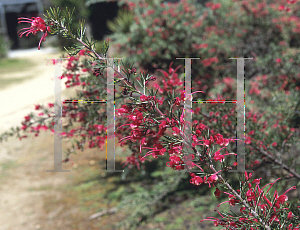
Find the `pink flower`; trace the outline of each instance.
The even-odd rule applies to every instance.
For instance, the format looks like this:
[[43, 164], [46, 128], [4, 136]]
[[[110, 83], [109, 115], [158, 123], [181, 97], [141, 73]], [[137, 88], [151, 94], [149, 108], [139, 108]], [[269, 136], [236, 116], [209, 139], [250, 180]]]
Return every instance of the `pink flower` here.
[[215, 174], [212, 174], [211, 176], [207, 178], [207, 182], [209, 185], [210, 188], [212, 183], [213, 184], [217, 182], [218, 178], [219, 177]]
[[260, 182], [260, 181], [262, 178], [258, 179], [254, 179], [252, 182], [252, 184], [257, 184], [257, 186]]
[[283, 46], [287, 44], [286, 43], [285, 41], [281, 41], [280, 40], [279, 45]]
[[277, 142], [273, 142], [272, 144], [273, 148], [275, 146], [277, 146]]
[[290, 212], [288, 214], [288, 219], [292, 219], [293, 218], [293, 214], [294, 213]]
[[190, 173], [190, 176], [193, 178], [190, 179], [190, 183], [195, 185], [199, 185], [203, 183], [204, 183], [204, 181], [201, 177], [197, 176], [193, 173]]
[[30, 120], [30, 116], [26, 116], [24, 117], [26, 122]]
[[197, 47], [202, 48], [207, 48], [208, 46], [208, 44], [206, 43], [202, 44], [201, 44]]
[[277, 63], [281, 63], [279, 62], [283, 61], [279, 58], [277, 58], [276, 61]]
[[[18, 20], [23, 20], [18, 22], [19, 23], [23, 22], [30, 23], [31, 23], [31, 26], [27, 28], [23, 28], [18, 31], [18, 35], [22, 38], [23, 34], [27, 33], [26, 36], [27, 36], [31, 33], [34, 35], [36, 35], [38, 31], [39, 31], [43, 32], [43, 36], [41, 38], [39, 43], [38, 50], [40, 50], [40, 47], [41, 41], [46, 41], [46, 38], [48, 34], [49, 31], [50, 33], [50, 26], [46, 26], [45, 22], [42, 18], [38, 17], [32, 17], [32, 19], [20, 17], [22, 18], [18, 18]], [[20, 33], [21, 30], [27, 30], [25, 31]]]
[[219, 198], [221, 193], [219, 189], [217, 187], [216, 190], [214, 193], [215, 197], [218, 198]]
[[214, 5], [210, 8], [213, 10], [219, 9], [221, 6], [221, 5], [222, 4], [218, 3]]
[[245, 170], [245, 178], [247, 182], [252, 176], [252, 173], [249, 173], [249, 176], [248, 174]]
[[149, 98], [145, 95], [141, 95], [140, 97], [140, 101], [143, 102], [147, 101], [148, 99]]

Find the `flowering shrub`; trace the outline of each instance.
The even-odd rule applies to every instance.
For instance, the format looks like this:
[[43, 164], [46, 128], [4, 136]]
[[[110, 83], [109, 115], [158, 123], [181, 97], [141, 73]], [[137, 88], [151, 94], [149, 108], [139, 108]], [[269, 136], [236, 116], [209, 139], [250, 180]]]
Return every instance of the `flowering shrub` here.
[[[163, 76], [155, 76], [140, 72], [131, 65], [123, 63], [122, 71], [115, 69], [116, 89], [117, 95], [115, 99], [117, 108], [116, 114], [123, 119], [116, 122], [116, 134], [121, 146], [126, 144], [133, 153], [123, 162], [124, 165], [140, 167], [151, 155], [155, 160], [161, 156], [169, 155], [169, 160], [165, 165], [177, 171], [195, 169], [200, 170], [197, 174], [190, 172], [190, 183], [196, 185], [208, 184], [208, 188], [216, 187], [215, 196], [220, 197], [222, 190], [227, 188], [228, 192], [222, 192], [228, 195], [230, 205], [241, 205], [240, 213], [235, 216], [228, 214], [220, 214], [223, 219], [207, 218], [214, 221], [215, 225], [222, 225], [229, 229], [278, 229], [283, 228], [298, 229], [299, 217], [293, 213], [287, 201], [286, 193], [296, 188], [293, 186], [280, 196], [275, 192], [274, 197], [270, 198], [268, 193], [275, 182], [273, 182], [266, 193], [259, 186], [261, 179], [254, 179], [250, 182], [252, 175], [245, 172], [245, 180], [241, 179], [241, 185], [238, 190], [223, 176], [237, 164], [231, 142], [236, 141], [233, 134], [234, 127], [234, 109], [222, 105], [224, 109], [208, 108], [209, 113], [199, 107], [193, 108], [193, 122], [189, 124], [185, 119], [184, 103], [197, 93], [201, 94], [204, 91], [194, 91], [193, 95], [185, 95], [183, 79], [177, 73], [181, 66], [173, 67], [173, 62], [169, 66], [168, 72], [160, 70]], [[50, 34], [59, 34], [77, 40], [83, 46], [76, 46], [69, 53], [72, 57], [67, 61], [62, 78], [67, 78], [66, 87], [82, 86], [82, 91], [78, 91], [76, 100], [84, 99], [97, 100], [105, 99], [106, 93], [105, 59], [95, 52], [94, 43], [84, 36], [84, 23], [75, 35], [70, 29], [70, 15], [66, 12], [60, 16], [59, 9], [50, 9], [44, 20], [37, 25], [33, 23], [27, 32], [36, 32], [38, 28], [46, 28]], [[81, 137], [81, 141], [75, 140], [77, 146], [73, 146], [73, 150], [69, 150], [64, 162], [68, 162], [72, 151], [83, 148], [88, 139], [88, 148], [103, 147], [106, 139], [106, 119], [105, 108], [99, 104], [79, 106], [71, 103], [63, 106], [62, 117], [69, 122], [64, 125], [65, 131], [61, 134], [66, 137]], [[32, 113], [24, 118], [21, 130], [32, 132], [36, 137], [41, 129], [45, 130], [51, 129], [53, 133], [54, 119], [53, 112], [40, 105], [36, 105], [34, 109], [43, 111], [36, 116]], [[247, 145], [255, 141], [260, 148], [256, 151], [264, 154], [274, 163], [281, 165], [294, 178], [300, 179], [299, 174], [286, 164], [282, 164], [268, 149], [264, 144], [264, 140], [256, 136], [257, 140], [249, 135], [257, 135], [255, 125], [260, 126], [256, 118], [264, 115], [250, 112], [247, 117], [252, 123], [253, 127], [246, 139]], [[299, 133], [299, 129], [289, 129], [290, 134], [286, 139], [284, 131], [288, 128], [277, 124], [283, 135], [278, 135], [278, 142], [284, 137], [287, 143], [298, 136], [292, 132]], [[226, 78], [223, 82], [228, 91], [232, 91], [230, 78]], [[68, 128], [74, 122], [80, 123], [80, 127], [69, 130]], [[189, 126], [192, 131], [192, 136], [187, 136], [184, 131]], [[27, 137], [19, 134], [20, 128], [16, 128], [17, 133], [20, 139]], [[220, 4], [210, 5], [215, 10], [220, 8]], [[273, 140], [270, 148], [276, 148], [277, 142]], [[217, 99], [224, 103], [224, 98], [220, 94]], [[14, 133], [6, 133], [0, 137], [4, 138]], [[211, 128], [205, 120], [214, 123]], [[186, 147], [192, 152], [186, 155]], [[262, 128], [267, 128], [265, 122]], [[55, 106], [51, 103], [47, 107]], [[44, 34], [47, 31], [40, 29]], [[217, 59], [208, 59], [213, 62]], [[106, 44], [103, 49], [107, 51]], [[251, 151], [255, 150], [250, 146]], [[230, 150], [224, 153], [225, 149]], [[34, 22], [34, 18], [29, 22]], [[137, 82], [140, 87], [136, 86]]]
[[[245, 78], [246, 101], [247, 105], [255, 101], [255, 106], [248, 112], [246, 111], [247, 124], [246, 131], [246, 157], [247, 167], [267, 167], [266, 159], [275, 156], [291, 161], [295, 160], [294, 153], [287, 156], [286, 152], [290, 152], [293, 143], [297, 142], [299, 134], [296, 127], [291, 127], [287, 118], [294, 109], [298, 101], [289, 101], [289, 107], [284, 107], [277, 115], [272, 111], [257, 112], [265, 106], [267, 98], [273, 98], [273, 102], [268, 102], [274, 107], [287, 102], [287, 94], [292, 98], [299, 98], [299, 60], [297, 40], [294, 35], [297, 31], [299, 6], [296, 2], [269, 1], [228, 1], [208, 2], [205, 9], [193, 1], [182, 1], [176, 4], [163, 4], [152, 6], [143, 1], [125, 1], [135, 16], [135, 23], [132, 27], [132, 33], [121, 37], [111, 37], [117, 44], [122, 52], [135, 54], [127, 58], [155, 74], [156, 68], [166, 68], [171, 61], [182, 65], [182, 60], [176, 60], [175, 57], [185, 57], [187, 52], [190, 57], [201, 57], [201, 60], [192, 60], [192, 85], [194, 91], [201, 90], [205, 93], [193, 94], [194, 99], [206, 99], [230, 100], [236, 97], [236, 77], [232, 75], [236, 70], [236, 62], [227, 58], [236, 56], [255, 57], [253, 61], [245, 61]], [[234, 135], [235, 114], [234, 107], [227, 106], [205, 105], [201, 104], [201, 116], [193, 115], [193, 119], [206, 124], [210, 124], [224, 135]], [[268, 147], [275, 147], [264, 143], [274, 143], [274, 137], [277, 141], [282, 140], [284, 144], [270, 149], [266, 152]], [[181, 42], [176, 43], [183, 31], [186, 36]], [[180, 68], [177, 72], [181, 80], [184, 69]], [[160, 38], [166, 33], [170, 34], [165, 38]], [[279, 117], [275, 122], [269, 118]], [[191, 11], [185, 14], [183, 8]], [[151, 55], [151, 48], [157, 55]], [[164, 52], [170, 53], [168, 59]], [[279, 10], [281, 5], [286, 10]], [[256, 151], [261, 148], [264, 153]], [[192, 105], [198, 110], [198, 105]], [[220, 116], [220, 110], [225, 112]], [[155, 86], [160, 89], [159, 83]], [[297, 167], [297, 162], [293, 167]], [[193, 17], [193, 13], [197, 15]]]
[[[294, 55], [299, 52], [293, 48], [299, 47], [296, 37], [299, 32], [299, 5], [291, 1], [283, 4], [283, 1], [263, 1], [259, 0], [243, 1], [229, 1], [225, 0], [209, 2], [204, 7], [192, 0], [187, 0], [176, 3], [150, 5], [144, 1], [130, 0], [122, 0], [120, 4], [128, 3], [128, 7], [135, 15], [135, 20], [131, 28], [131, 33], [126, 36], [113, 35], [109, 37], [119, 46], [119, 52], [130, 54], [128, 58], [139, 66], [150, 71], [149, 73], [154, 74], [156, 69], [164, 69], [168, 67], [170, 62], [174, 61], [175, 66], [182, 64], [182, 60], [176, 60], [175, 57], [185, 57], [187, 53], [192, 57], [201, 57], [201, 60], [193, 60], [192, 74], [194, 91], [205, 90], [203, 94], [195, 95], [195, 98], [208, 99], [217, 98], [213, 85], [216, 81], [228, 78], [235, 80], [235, 76], [232, 76], [236, 68], [236, 60], [228, 60], [228, 57], [254, 57], [254, 60], [246, 60], [246, 80], [252, 79], [258, 72], [266, 76], [269, 83], [273, 90], [288, 86], [297, 87], [295, 83], [299, 81], [299, 55]], [[223, 99], [231, 99], [236, 97], [234, 89], [223, 94]], [[182, 74], [185, 69], [178, 69], [178, 75]], [[284, 58], [285, 62], [278, 62]]]

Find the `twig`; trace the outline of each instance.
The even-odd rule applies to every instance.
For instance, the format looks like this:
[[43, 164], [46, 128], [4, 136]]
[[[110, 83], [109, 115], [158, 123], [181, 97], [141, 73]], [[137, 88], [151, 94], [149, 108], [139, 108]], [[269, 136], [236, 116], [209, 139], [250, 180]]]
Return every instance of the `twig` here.
[[279, 160], [277, 159], [273, 156], [261, 148], [260, 148], [256, 146], [256, 147], [253, 148], [255, 149], [271, 160], [276, 164], [280, 166], [284, 169], [290, 173], [295, 177], [300, 180], [300, 174], [298, 174], [295, 170], [291, 168], [287, 165], [282, 162], [282, 160]]
[[293, 175], [298, 179], [300, 180], [300, 174], [299, 174], [293, 169], [292, 169], [288, 166], [281, 161], [283, 160], [279, 160], [277, 159], [273, 156], [267, 152], [262, 149], [261, 149], [257, 147], [254, 148], [259, 151], [274, 162], [275, 163], [281, 166], [282, 168], [286, 170]]
[[[218, 178], [222, 180], [222, 181], [226, 186], [233, 194], [233, 195], [239, 199], [248, 210], [252, 213], [254, 217], [256, 217], [261, 224], [266, 228], [264, 229], [271, 230], [271, 229], [259, 216], [252, 208], [251, 210], [251, 208], [243, 198], [232, 188], [220, 174], [218, 174], [216, 170], [213, 166], [214, 165], [209, 165], [210, 169], [218, 176]], [[197, 155], [200, 154], [194, 147], [193, 149]]]
[[116, 213], [118, 209], [116, 207], [112, 207], [114, 208], [104, 210], [100, 212], [94, 214], [89, 217], [89, 220], [92, 220], [107, 214], [112, 214]]

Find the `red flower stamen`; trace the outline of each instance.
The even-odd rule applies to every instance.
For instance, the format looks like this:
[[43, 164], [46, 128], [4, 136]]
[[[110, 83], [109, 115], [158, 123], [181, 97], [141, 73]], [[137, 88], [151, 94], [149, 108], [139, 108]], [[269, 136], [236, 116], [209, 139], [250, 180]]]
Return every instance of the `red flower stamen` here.
[[[40, 31], [44, 33], [39, 42], [38, 49], [39, 51], [40, 49], [40, 45], [42, 41], [46, 41], [46, 38], [48, 34], [49, 31], [50, 33], [50, 26], [46, 26], [45, 22], [42, 18], [38, 17], [32, 17], [31, 19], [22, 17], [17, 19], [20, 20], [18, 23], [22, 23], [23, 22], [27, 23], [31, 23], [31, 26], [27, 28], [23, 28], [18, 31], [18, 34], [21, 38], [25, 33], [27, 37], [31, 32], [33, 35], [37, 35], [37, 32]], [[26, 30], [27, 31], [19, 32], [22, 30]]]

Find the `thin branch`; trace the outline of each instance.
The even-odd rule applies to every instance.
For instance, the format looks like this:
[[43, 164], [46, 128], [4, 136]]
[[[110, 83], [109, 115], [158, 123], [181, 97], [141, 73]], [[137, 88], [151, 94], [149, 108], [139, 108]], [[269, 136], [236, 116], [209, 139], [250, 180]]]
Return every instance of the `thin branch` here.
[[117, 212], [119, 210], [115, 207], [112, 207], [114, 208], [104, 210], [100, 212], [98, 212], [94, 214], [89, 217], [89, 220], [92, 220], [107, 214], [113, 214]]
[[256, 146], [256, 147], [253, 148], [255, 149], [261, 153], [272, 161], [276, 164], [280, 166], [284, 169], [290, 173], [295, 177], [300, 180], [300, 174], [298, 174], [295, 170], [291, 168], [287, 165], [282, 162], [282, 160], [279, 160], [277, 159], [273, 156], [261, 148], [260, 148]]
[[283, 160], [279, 160], [277, 159], [273, 156], [261, 148], [255, 147], [255, 149], [259, 151], [265, 156], [272, 160], [272, 161], [278, 165], [279, 165], [284, 169], [294, 176], [295, 177], [300, 180], [300, 174], [299, 174], [293, 169], [288, 166], [281, 161]]
[[96, 55], [98, 59], [103, 60], [104, 60], [106, 59], [102, 57], [96, 52], [92, 49], [89, 48], [81, 39], [77, 38], [75, 39], [80, 42], [84, 47], [88, 49]]
[[[222, 180], [222, 181], [226, 186], [243, 204], [253, 215], [253, 216], [257, 218], [262, 225], [268, 230], [272, 230], [271, 229], [259, 216], [256, 212], [252, 209], [251, 208], [243, 198], [232, 188], [220, 174], [218, 174], [216, 170], [212, 165], [209, 166], [213, 173], [217, 173], [218, 178]], [[194, 147], [193, 149], [198, 156], [200, 154]]]

